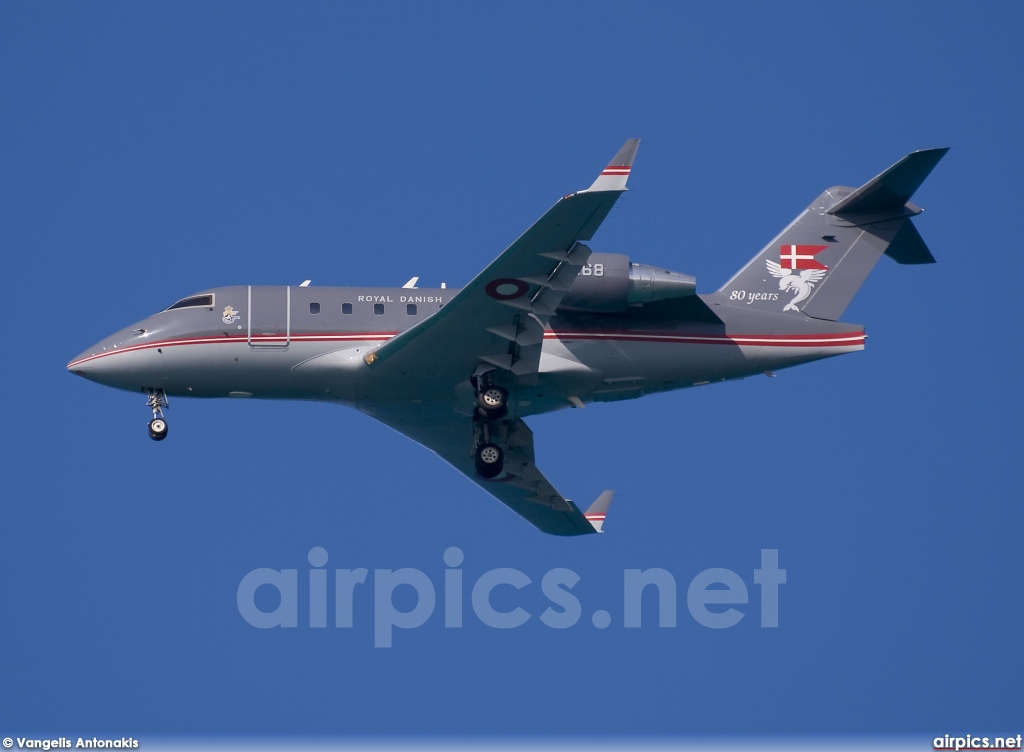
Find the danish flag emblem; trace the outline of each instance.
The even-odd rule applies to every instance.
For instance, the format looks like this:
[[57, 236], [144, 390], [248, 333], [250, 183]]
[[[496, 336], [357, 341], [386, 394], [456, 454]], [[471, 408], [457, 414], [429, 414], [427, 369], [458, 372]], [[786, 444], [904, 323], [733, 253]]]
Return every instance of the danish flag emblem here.
[[826, 270], [828, 267], [815, 260], [815, 255], [829, 247], [827, 246], [799, 245], [781, 245], [780, 250], [780, 266], [784, 269], [794, 270], [799, 269], [805, 269]]

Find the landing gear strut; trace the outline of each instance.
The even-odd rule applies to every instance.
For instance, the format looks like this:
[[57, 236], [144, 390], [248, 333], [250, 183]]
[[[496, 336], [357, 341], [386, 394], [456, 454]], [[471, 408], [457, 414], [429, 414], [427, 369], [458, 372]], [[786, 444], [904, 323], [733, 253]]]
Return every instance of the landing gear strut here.
[[149, 437], [155, 441], [161, 441], [166, 438], [168, 429], [167, 423], [163, 414], [163, 409], [169, 407], [167, 397], [162, 389], [150, 389], [147, 404], [152, 410], [153, 418], [148, 425]]

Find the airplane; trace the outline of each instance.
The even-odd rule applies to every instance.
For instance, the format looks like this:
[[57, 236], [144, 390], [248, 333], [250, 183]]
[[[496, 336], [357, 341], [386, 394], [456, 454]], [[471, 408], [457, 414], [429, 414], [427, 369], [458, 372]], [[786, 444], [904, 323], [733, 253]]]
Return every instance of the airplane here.
[[601, 532], [613, 492], [605, 490], [585, 512], [556, 490], [535, 463], [533, 433], [524, 420], [531, 415], [737, 379], [864, 349], [864, 327], [839, 321], [850, 301], [882, 254], [903, 265], [936, 261], [911, 220], [922, 211], [909, 200], [949, 149], [916, 150], [859, 188], [833, 187], [825, 191], [715, 293], [697, 294], [694, 276], [632, 261], [624, 254], [594, 252], [587, 244], [626, 188], [640, 139], [629, 139], [589, 188], [566, 195], [462, 289], [418, 288], [416, 277], [400, 288], [237, 285], [200, 291], [96, 343], [67, 364], [69, 372], [101, 384], [147, 395], [150, 438], [162, 442], [168, 430], [164, 413], [170, 397], [314, 400], [352, 406], [425, 446], [542, 531], [564, 537]]

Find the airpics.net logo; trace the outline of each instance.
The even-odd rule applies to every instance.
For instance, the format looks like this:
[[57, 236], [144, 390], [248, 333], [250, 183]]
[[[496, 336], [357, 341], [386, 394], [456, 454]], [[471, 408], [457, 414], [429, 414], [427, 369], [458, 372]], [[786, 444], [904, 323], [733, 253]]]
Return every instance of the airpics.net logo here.
[[[327, 629], [329, 621], [329, 592], [333, 593], [333, 628], [353, 629], [357, 588], [368, 590], [372, 586], [374, 647], [391, 648], [396, 630], [410, 630], [425, 625], [436, 612], [439, 592], [443, 603], [444, 628], [463, 628], [466, 592], [473, 616], [483, 624], [494, 629], [514, 629], [527, 623], [536, 615], [519, 605], [509, 608], [509, 587], [514, 594], [536, 586], [535, 580], [521, 570], [506, 567], [487, 570], [471, 581], [463, 569], [465, 555], [455, 546], [445, 550], [439, 588], [427, 573], [415, 568], [375, 569], [360, 568], [327, 570], [329, 553], [318, 545], [307, 552], [309, 568], [300, 594], [300, 570], [260, 568], [247, 572], [238, 585], [236, 597], [238, 611], [247, 624], [260, 629], [300, 627], [299, 599], [308, 600], [308, 620], [300, 626]], [[740, 608], [751, 601], [747, 583], [738, 573], [726, 568], [708, 568], [692, 577], [685, 590], [687, 610], [696, 623], [708, 629], [727, 629], [739, 623], [747, 615]], [[622, 581], [622, 627], [641, 628], [644, 596], [656, 599], [659, 628], [676, 628], [678, 584], [672, 573], [662, 568], [624, 569]], [[537, 615], [539, 622], [554, 630], [575, 627], [583, 617], [583, 605], [573, 590], [582, 578], [570, 568], [553, 568], [539, 577], [539, 589], [548, 603]], [[786, 583], [786, 570], [778, 568], [778, 549], [760, 549], [760, 566], [752, 571], [752, 583], [759, 591], [761, 628], [776, 628], [779, 622], [779, 587]], [[612, 625], [613, 614], [601, 609], [591, 612], [590, 623], [602, 630]], [[498, 599], [505, 608], [499, 609], [493, 602]], [[491, 598], [497, 590], [500, 598]]]

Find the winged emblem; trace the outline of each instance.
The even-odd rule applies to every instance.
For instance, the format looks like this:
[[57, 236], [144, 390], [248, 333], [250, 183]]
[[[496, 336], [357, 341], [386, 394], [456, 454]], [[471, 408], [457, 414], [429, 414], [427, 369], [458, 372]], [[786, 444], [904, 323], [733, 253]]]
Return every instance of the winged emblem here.
[[769, 259], [766, 263], [769, 273], [779, 279], [779, 290], [794, 292], [794, 298], [784, 307], [782, 311], [799, 311], [797, 304], [803, 301], [809, 297], [816, 283], [821, 281], [827, 273], [828, 269], [805, 269], [796, 274], [794, 270], [783, 268], [779, 263]]

